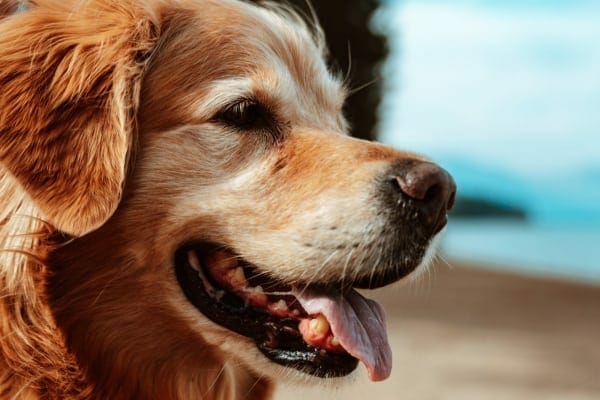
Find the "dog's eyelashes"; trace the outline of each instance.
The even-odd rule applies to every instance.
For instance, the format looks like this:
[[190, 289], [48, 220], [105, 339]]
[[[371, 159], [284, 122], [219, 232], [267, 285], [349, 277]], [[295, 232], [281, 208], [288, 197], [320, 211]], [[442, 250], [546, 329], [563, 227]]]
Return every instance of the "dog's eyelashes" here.
[[236, 102], [226, 108], [217, 115], [218, 120], [238, 129], [247, 131], [262, 130], [275, 130], [276, 126], [273, 116], [265, 106], [255, 100], [249, 99], [245, 99]]

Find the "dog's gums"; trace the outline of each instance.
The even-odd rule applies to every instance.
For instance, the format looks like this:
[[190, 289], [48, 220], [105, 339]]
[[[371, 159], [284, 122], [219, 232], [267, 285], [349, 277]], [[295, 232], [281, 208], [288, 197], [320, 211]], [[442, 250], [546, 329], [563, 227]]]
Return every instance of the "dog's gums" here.
[[[345, 351], [331, 334], [329, 330], [325, 331], [322, 316], [312, 319], [306, 312], [294, 296], [291, 287], [270, 279], [231, 254], [221, 251], [207, 250], [213, 246], [201, 246], [199, 247], [185, 247], [178, 251], [175, 257], [176, 272], [179, 283], [189, 300], [205, 315], [213, 321], [239, 334], [253, 339], [259, 349], [270, 359], [277, 363], [294, 368], [319, 377], [331, 377], [344, 376], [352, 372], [358, 364], [358, 360]], [[310, 337], [311, 344], [307, 343], [303, 336]]]
[[231, 330], [254, 340], [258, 348], [273, 361], [319, 377], [345, 376], [356, 368], [357, 359], [364, 363], [372, 380], [376, 381], [386, 379], [391, 371], [391, 351], [387, 340], [383, 308], [375, 302], [365, 298], [354, 290], [337, 291], [333, 288], [311, 287], [307, 285], [289, 285], [271, 278], [229, 252], [217, 250], [212, 246], [183, 247], [176, 255], [176, 271], [179, 282], [189, 300], [203, 313], [213, 321]]

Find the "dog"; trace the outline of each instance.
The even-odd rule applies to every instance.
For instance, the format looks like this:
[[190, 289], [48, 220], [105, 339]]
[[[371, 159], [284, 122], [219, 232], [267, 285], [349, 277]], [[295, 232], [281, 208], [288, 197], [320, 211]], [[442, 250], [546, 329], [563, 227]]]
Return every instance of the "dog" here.
[[430, 260], [435, 239], [444, 226], [457, 189], [449, 173], [420, 155], [349, 137], [343, 107], [347, 92], [341, 79], [327, 69], [325, 40], [318, 25], [283, 6], [228, 0], [34, 0], [23, 4], [0, 0], [0, 60], [0, 399], [265, 399], [271, 397], [274, 383], [284, 376], [312, 382], [348, 376], [362, 363], [374, 382], [390, 375], [391, 357], [382, 307], [354, 290], [378, 288], [400, 280]]

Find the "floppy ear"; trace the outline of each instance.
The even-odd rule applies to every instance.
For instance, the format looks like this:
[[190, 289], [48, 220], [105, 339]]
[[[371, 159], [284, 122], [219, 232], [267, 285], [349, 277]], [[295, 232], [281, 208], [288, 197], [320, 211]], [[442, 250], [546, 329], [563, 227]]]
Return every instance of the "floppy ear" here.
[[141, 79], [145, 63], [157, 40], [158, 25], [151, 11], [136, 5], [134, 1], [105, 0], [101, 1], [87, 0], [74, 2], [70, 6], [68, 0], [39, 0], [30, 2], [32, 8], [0, 24], [0, 162], [17, 180], [39, 209], [43, 218], [61, 231], [75, 235], [82, 235], [102, 225], [114, 212], [121, 198], [130, 148], [134, 138]]

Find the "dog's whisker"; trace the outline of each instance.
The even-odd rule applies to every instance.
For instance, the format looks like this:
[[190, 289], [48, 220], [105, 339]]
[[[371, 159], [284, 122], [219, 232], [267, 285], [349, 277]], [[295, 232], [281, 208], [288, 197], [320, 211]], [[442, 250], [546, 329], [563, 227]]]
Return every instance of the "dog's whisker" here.
[[382, 255], [383, 252], [382, 251], [378, 251], [377, 258], [375, 262], [371, 268], [371, 272], [369, 276], [369, 286], [372, 286], [374, 277], [376, 272], [377, 272]]
[[295, 294], [291, 291], [264, 291], [263, 293], [267, 295], [278, 296], [287, 296]]
[[381, 81], [381, 78], [376, 78], [372, 80], [353, 88], [349, 89], [348, 92], [348, 97], [352, 97], [352, 96], [369, 87]]
[[341, 284], [342, 288], [345, 288], [345, 282], [348, 266], [351, 259], [354, 253], [355, 249], [353, 246], [349, 251], [345, 261], [341, 276]]
[[454, 269], [454, 265], [439, 252], [436, 255], [438, 259], [450, 269]]
[[349, 40], [347, 43], [347, 52], [348, 54], [347, 59], [348, 65], [346, 73], [343, 80], [344, 85], [348, 85], [350, 81], [352, 72], [352, 52], [351, 43]]

